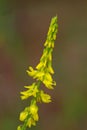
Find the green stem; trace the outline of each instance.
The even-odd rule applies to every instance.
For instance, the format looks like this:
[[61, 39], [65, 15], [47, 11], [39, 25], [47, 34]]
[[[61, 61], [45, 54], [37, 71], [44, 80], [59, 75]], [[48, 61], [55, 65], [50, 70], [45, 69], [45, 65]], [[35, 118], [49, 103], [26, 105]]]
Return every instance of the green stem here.
[[42, 83], [39, 79], [37, 83], [38, 88], [39, 88], [41, 83]]

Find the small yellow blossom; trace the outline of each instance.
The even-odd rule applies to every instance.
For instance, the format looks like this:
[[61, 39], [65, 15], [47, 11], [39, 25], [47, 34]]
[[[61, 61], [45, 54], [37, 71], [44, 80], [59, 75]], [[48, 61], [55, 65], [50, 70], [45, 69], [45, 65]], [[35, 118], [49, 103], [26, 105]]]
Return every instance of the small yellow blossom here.
[[38, 106], [36, 105], [36, 101], [34, 100], [31, 104], [29, 108], [29, 113], [34, 121], [38, 121], [39, 120], [38, 111]]
[[36, 67], [36, 69], [40, 69], [39, 70], [44, 66], [46, 65], [42, 62], [40, 62]]
[[28, 75], [34, 77], [36, 75], [37, 71], [35, 70], [30, 66], [28, 71], [27, 69], [27, 71]]
[[37, 107], [36, 103], [32, 103], [29, 108], [30, 112], [30, 114], [34, 115], [37, 114], [38, 110], [38, 105]]
[[18, 125], [17, 130], [21, 130], [21, 126], [19, 126]]
[[39, 116], [37, 112], [36, 114], [34, 114], [33, 118], [36, 122], [37, 121], [39, 120]]
[[33, 68], [29, 70], [27, 70], [28, 75], [32, 76], [35, 80], [37, 78], [38, 79], [42, 79], [43, 75], [44, 77], [44, 72], [42, 71], [34, 70]]
[[48, 66], [48, 72], [52, 74], [54, 74], [54, 71], [50, 63]]
[[54, 81], [52, 81], [52, 82], [46, 79], [44, 79], [43, 82], [48, 89], [53, 89], [54, 87], [52, 86], [56, 86], [56, 82]]
[[29, 118], [27, 122], [27, 126], [30, 128], [33, 124], [34, 127], [36, 124], [34, 120], [35, 119]]
[[26, 118], [28, 114], [28, 112], [26, 111], [24, 111], [20, 113], [20, 121], [24, 121]]
[[37, 97], [36, 96], [36, 95], [39, 91], [36, 84], [34, 82], [33, 84], [29, 86], [25, 86], [23, 87], [28, 88], [28, 90], [21, 92], [20, 91], [21, 95], [21, 99], [23, 100], [26, 99], [31, 96]]
[[30, 94], [28, 90], [27, 91], [20, 92], [20, 94], [22, 94], [21, 98], [22, 100], [26, 99], [31, 96], [32, 96], [31, 92]]
[[55, 41], [56, 39], [56, 35], [54, 33], [53, 38]]
[[41, 98], [41, 99], [44, 103], [48, 103], [51, 102], [51, 96], [47, 94], [46, 94], [41, 90], [40, 94]]
[[45, 86], [49, 89], [53, 89], [53, 85], [54, 87], [56, 85], [55, 80], [54, 82], [50, 73], [46, 73], [42, 82], [44, 82], [42, 83], [46, 85]]

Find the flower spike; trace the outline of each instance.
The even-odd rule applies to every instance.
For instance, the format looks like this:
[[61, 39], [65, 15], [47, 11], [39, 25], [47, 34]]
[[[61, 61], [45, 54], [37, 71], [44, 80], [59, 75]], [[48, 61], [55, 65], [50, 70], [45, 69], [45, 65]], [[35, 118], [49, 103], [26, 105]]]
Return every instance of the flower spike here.
[[52, 75], [53, 73], [54, 75], [54, 71], [52, 67], [52, 54], [54, 46], [54, 43], [56, 39], [56, 35], [58, 30], [57, 17], [58, 16], [56, 16], [52, 18], [47, 35], [47, 38], [44, 44], [44, 49], [42, 55], [40, 59], [40, 61], [35, 68], [34, 70], [30, 65], [29, 68], [27, 71], [27, 74], [34, 79], [35, 79], [34, 83], [32, 83], [32, 84], [28, 86], [24, 86], [25, 90], [26, 88], [27, 90], [20, 92], [21, 96], [21, 99], [24, 100], [29, 98], [30, 96], [31, 98], [30, 105], [23, 110], [20, 114], [19, 120], [23, 122], [23, 124], [18, 126], [17, 129], [18, 130], [26, 130], [27, 127], [36, 126], [36, 122], [40, 119], [39, 118], [38, 112], [39, 108], [37, 104], [37, 102], [42, 103], [40, 102], [46, 103], [50, 103], [51, 101], [51, 96], [43, 91], [40, 87], [41, 84], [44, 84], [45, 87], [49, 89], [53, 89], [54, 87], [55, 85], [56, 87], [56, 82], [53, 80]]

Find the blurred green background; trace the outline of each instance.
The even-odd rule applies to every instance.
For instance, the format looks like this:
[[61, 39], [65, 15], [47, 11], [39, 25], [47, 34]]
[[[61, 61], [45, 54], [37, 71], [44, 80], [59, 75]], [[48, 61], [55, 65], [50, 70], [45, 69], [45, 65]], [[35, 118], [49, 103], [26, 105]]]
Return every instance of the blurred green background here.
[[30, 101], [20, 101], [20, 92], [23, 88], [24, 85], [30, 85], [33, 80], [26, 74], [26, 70], [30, 65], [34, 67], [36, 66], [42, 53], [43, 47], [51, 18], [57, 14], [58, 16], [59, 31], [57, 37], [53, 54], [53, 67], [55, 71], [54, 79], [56, 80], [57, 84], [56, 88], [52, 91], [48, 91], [52, 96], [53, 102], [49, 104], [41, 104], [39, 112], [40, 118], [39, 122], [38, 122], [36, 127], [32, 127], [31, 130], [87, 130], [87, 1], [85, 0], [64, 0], [58, 1], [60, 0], [44, 0], [40, 1], [40, 0], [35, 1], [27, 0], [0, 0], [0, 130], [16, 130], [16, 126], [20, 124], [19, 119], [19, 114], [23, 109]]

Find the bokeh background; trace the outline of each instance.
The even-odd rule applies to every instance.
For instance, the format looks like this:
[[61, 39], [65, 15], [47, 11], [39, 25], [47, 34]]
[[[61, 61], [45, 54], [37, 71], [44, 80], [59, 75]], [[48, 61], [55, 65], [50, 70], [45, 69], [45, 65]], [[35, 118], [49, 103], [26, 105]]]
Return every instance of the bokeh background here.
[[87, 1], [85, 0], [41, 0], [43, 1], [37, 0], [38, 1], [32, 0], [0, 0], [0, 130], [16, 130], [16, 126], [20, 124], [19, 119], [19, 114], [30, 101], [20, 101], [20, 92], [23, 88], [24, 85], [30, 85], [33, 81], [26, 73], [26, 71], [30, 65], [34, 67], [36, 66], [42, 53], [43, 47], [51, 18], [56, 15], [58, 16], [59, 31], [57, 37], [53, 54], [53, 67], [55, 71], [54, 79], [56, 80], [57, 84], [54, 90], [49, 92], [52, 96], [53, 102], [49, 104], [41, 104], [39, 112], [40, 118], [39, 122], [38, 122], [36, 127], [32, 127], [31, 130], [87, 130]]

